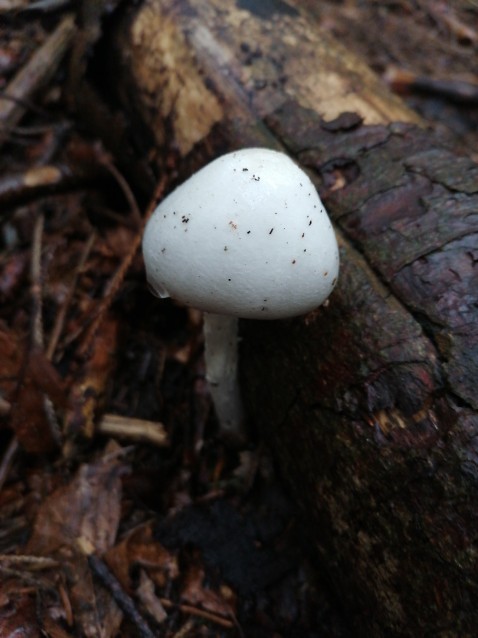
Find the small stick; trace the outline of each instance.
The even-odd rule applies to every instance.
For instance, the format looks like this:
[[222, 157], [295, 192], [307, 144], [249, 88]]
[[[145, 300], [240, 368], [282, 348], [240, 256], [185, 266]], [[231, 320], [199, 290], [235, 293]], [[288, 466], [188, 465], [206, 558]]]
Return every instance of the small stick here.
[[69, 13], [62, 20], [58, 26], [45, 42], [32, 56], [28, 62], [9, 83], [5, 91], [5, 96], [0, 96], [0, 124], [5, 130], [0, 132], [0, 146], [5, 139], [5, 134], [20, 121], [26, 110], [23, 102], [35, 93], [42, 86], [46, 84], [56, 71], [65, 53], [72, 41], [75, 30], [74, 17]]
[[130, 210], [138, 228], [141, 228], [143, 222], [138, 204], [129, 184], [122, 174], [104, 152], [101, 162], [114, 178], [120, 187], [130, 207]]
[[2, 215], [15, 206], [45, 195], [64, 192], [69, 189], [73, 189], [85, 184], [87, 185], [106, 176], [105, 165], [90, 163], [82, 166], [63, 162], [63, 163], [34, 166], [22, 172], [0, 175], [0, 210]]
[[27, 3], [27, 0], [8, 0], [5, 2], [0, 1], [0, 13], [16, 12], [24, 8]]
[[229, 620], [221, 616], [187, 604], [176, 604], [165, 598], [160, 598], [161, 603], [165, 609], [176, 609], [183, 613], [200, 617], [212, 622], [225, 628], [233, 628], [236, 624], [231, 620]]
[[[46, 124], [44, 125], [34, 125], [22, 127], [23, 126], [17, 126], [13, 128], [10, 132], [15, 135], [22, 136], [28, 138], [44, 135], [52, 130], [52, 124]], [[24, 102], [22, 105], [28, 110], [36, 111], [40, 116], [46, 116], [46, 112], [44, 112], [41, 108], [37, 108], [34, 104], [28, 102]], [[9, 100], [8, 96], [2, 95], [0, 99]]]
[[159, 447], [164, 447], [168, 445], [168, 437], [166, 432], [162, 423], [118, 415], [110, 414], [105, 414], [102, 418], [98, 425], [98, 432], [107, 436], [123, 438], [130, 440], [151, 443]]
[[26, 172], [5, 174], [0, 177], [0, 203], [3, 213], [7, 206], [11, 206], [47, 192], [64, 180], [64, 174], [61, 167], [53, 166], [30, 167]]
[[28, 0], [11, 0], [7, 4], [7, 8], [3, 8], [0, 3], [0, 12], [10, 12], [14, 11], [18, 12], [41, 11], [46, 12], [51, 11], [55, 11], [64, 6], [69, 4], [70, 0], [38, 0], [28, 3]]
[[155, 635], [137, 609], [133, 600], [122, 588], [120, 583], [101, 559], [93, 553], [88, 553], [87, 558], [91, 570], [101, 583], [110, 593], [117, 604], [123, 612], [136, 627], [141, 638], [155, 638]]
[[156, 207], [157, 203], [163, 196], [167, 181], [166, 177], [163, 176], [159, 182], [153, 197], [150, 202], [146, 213], [142, 221], [141, 226], [133, 240], [129, 253], [124, 258], [108, 283], [106, 287], [103, 299], [100, 301], [93, 320], [78, 351], [79, 357], [87, 357], [99, 327], [107, 310], [113, 301], [117, 292], [120, 287], [142, 241], [143, 229]]
[[41, 261], [42, 239], [44, 224], [44, 217], [42, 213], [36, 218], [33, 234], [30, 270], [32, 306], [32, 346], [38, 348], [43, 348], [42, 300], [41, 279]]
[[33, 587], [34, 591], [38, 592], [39, 586], [38, 578], [35, 577], [18, 570], [0, 565], [0, 573], [8, 577], [17, 578], [26, 583], [29, 587]]
[[0, 491], [1, 491], [9, 473], [11, 465], [16, 454], [19, 448], [18, 440], [17, 440], [16, 436], [13, 436], [1, 460], [0, 465]]
[[[43, 348], [42, 296], [41, 281], [41, 261], [42, 239], [44, 224], [44, 216], [40, 213], [35, 222], [32, 242], [30, 270], [32, 308], [32, 348]], [[0, 490], [2, 489], [7, 477], [14, 458], [19, 448], [18, 440], [14, 435], [0, 463]], [[49, 398], [45, 396], [44, 406], [52, 432], [55, 441], [59, 441], [61, 436], [57, 422], [53, 417], [53, 411]]]
[[394, 91], [398, 93], [405, 93], [414, 92], [440, 96], [444, 98], [457, 103], [473, 105], [478, 103], [478, 84], [458, 80], [438, 79], [417, 75], [413, 72], [402, 69], [391, 67], [386, 72], [384, 78]]
[[[44, 217], [41, 213], [37, 218], [35, 223], [33, 237], [30, 272], [31, 282], [32, 312], [32, 348], [43, 349], [44, 345], [44, 339], [42, 313], [42, 295], [41, 272], [41, 260], [42, 240], [44, 225]], [[60, 428], [51, 399], [46, 395], [44, 395], [44, 409], [53, 439], [60, 446], [62, 436]]]
[[63, 329], [67, 313], [70, 306], [81, 274], [85, 264], [90, 254], [96, 239], [96, 235], [93, 231], [84, 246], [80, 259], [75, 272], [74, 278], [69, 288], [68, 293], [56, 317], [55, 321], [46, 352], [46, 356], [48, 360], [52, 360], [54, 354], [61, 334]]
[[0, 563], [28, 565], [30, 569], [46, 569], [57, 568], [60, 564], [55, 560], [48, 557], [28, 555], [20, 555], [0, 554]]
[[184, 638], [191, 635], [190, 634], [191, 630], [195, 627], [195, 623], [193, 619], [189, 618], [181, 628], [176, 632], [172, 638]]
[[431, 2], [428, 0], [425, 4], [424, 10], [432, 17], [437, 24], [443, 26], [455, 37], [458, 42], [463, 42], [475, 44], [478, 40], [478, 35], [475, 29], [471, 25], [467, 24], [459, 18], [451, 3], [442, 1], [438, 2], [435, 0]]

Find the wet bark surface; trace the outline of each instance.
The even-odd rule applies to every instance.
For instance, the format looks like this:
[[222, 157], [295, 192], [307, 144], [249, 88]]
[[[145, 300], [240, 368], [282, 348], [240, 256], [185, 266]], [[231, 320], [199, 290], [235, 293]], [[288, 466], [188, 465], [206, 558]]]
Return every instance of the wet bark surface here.
[[[243, 322], [242, 361], [243, 387], [252, 421], [272, 447], [278, 467], [304, 517], [311, 541], [336, 592], [360, 621], [358, 631], [366, 635], [416, 635], [455, 632], [471, 636], [478, 617], [473, 603], [478, 587], [475, 538], [477, 485], [476, 462], [478, 344], [477, 317], [478, 174], [475, 162], [455, 150], [450, 142], [413, 123], [414, 117], [374, 84], [367, 71], [333, 42], [316, 33], [299, 12], [284, 11], [281, 3], [268, 3], [267, 17], [240, 3], [221, 12], [215, 3], [188, 2], [172, 5], [157, 2], [147, 5], [146, 16], [163, 15], [172, 35], [191, 46], [188, 71], [207, 88], [211, 119], [206, 126], [200, 100], [197, 105], [203, 132], [181, 130], [176, 139], [188, 170], [220, 152], [242, 145], [265, 145], [284, 149], [311, 173], [338, 230], [342, 262], [339, 285], [327, 304], [309, 316], [285, 322]], [[129, 68], [136, 86], [149, 88], [148, 98], [134, 96], [135, 108], [165, 142], [165, 131], [145, 109], [156, 87], [144, 80], [141, 53], [148, 49], [148, 39], [134, 40]], [[161, 81], [163, 107], [183, 61], [178, 59]], [[182, 111], [193, 111], [194, 102], [168, 110], [173, 138]], [[178, 94], [178, 102], [188, 99], [185, 92]]]
[[311, 113], [298, 112], [295, 105], [272, 116], [268, 123], [290, 150], [314, 171], [331, 214], [354, 248], [343, 244], [340, 282], [328, 305], [313, 316], [281, 324], [244, 323], [244, 381], [251, 411], [275, 449], [283, 473], [313, 532], [313, 541], [334, 584], [365, 624], [364, 635], [408, 635], [453, 630], [471, 636], [476, 620], [476, 543], [477, 453], [476, 376], [478, 372], [476, 314], [477, 186], [475, 163], [442, 147], [428, 134], [413, 126], [359, 127], [351, 131], [325, 131]]

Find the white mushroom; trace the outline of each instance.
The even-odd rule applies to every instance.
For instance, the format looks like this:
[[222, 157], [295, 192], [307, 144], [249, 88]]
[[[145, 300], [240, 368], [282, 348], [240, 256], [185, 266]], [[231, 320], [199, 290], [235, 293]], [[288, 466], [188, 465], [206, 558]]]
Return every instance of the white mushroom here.
[[183, 303], [204, 311], [206, 371], [218, 418], [224, 433], [239, 436], [243, 418], [237, 374], [237, 318], [277, 319], [304, 314], [322, 304], [332, 291], [338, 277], [339, 259], [336, 238], [328, 216], [309, 177], [285, 154], [263, 148], [250, 148], [227, 154], [206, 165], [162, 201], [147, 224], [143, 241], [143, 248], [147, 280], [160, 297], [170, 296]]

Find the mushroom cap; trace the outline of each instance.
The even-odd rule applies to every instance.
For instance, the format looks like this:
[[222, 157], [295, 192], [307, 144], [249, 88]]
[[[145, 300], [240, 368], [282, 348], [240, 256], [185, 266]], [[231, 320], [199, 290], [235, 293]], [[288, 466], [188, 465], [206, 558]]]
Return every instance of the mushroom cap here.
[[311, 180], [286, 154], [267, 149], [249, 148], [226, 154], [209, 163], [176, 189], [160, 203], [147, 224], [143, 240], [143, 251], [148, 282], [160, 297], [170, 296], [187, 305], [209, 312], [247, 318], [274, 319], [302, 315], [323, 303], [333, 289], [338, 276], [339, 256], [336, 239], [330, 220]]

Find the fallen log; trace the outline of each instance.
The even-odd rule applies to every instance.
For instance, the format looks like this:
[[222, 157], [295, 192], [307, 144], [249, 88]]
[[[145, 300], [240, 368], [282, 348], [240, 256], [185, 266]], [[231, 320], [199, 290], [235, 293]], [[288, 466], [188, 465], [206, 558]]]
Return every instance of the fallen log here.
[[478, 619], [478, 490], [478, 274], [478, 166], [422, 126], [418, 117], [384, 89], [372, 73], [299, 8], [299, 1], [149, 0], [129, 13], [118, 36], [122, 98], [132, 117], [153, 137], [158, 159], [170, 151], [179, 154], [185, 175], [221, 152], [250, 145], [284, 149], [309, 171], [337, 227], [342, 259], [340, 281], [328, 305], [305, 317], [283, 322], [242, 322], [242, 378], [250, 417], [272, 447], [279, 470], [300, 507], [312, 544], [326, 576], [354, 620], [354, 636], [475, 636]]

